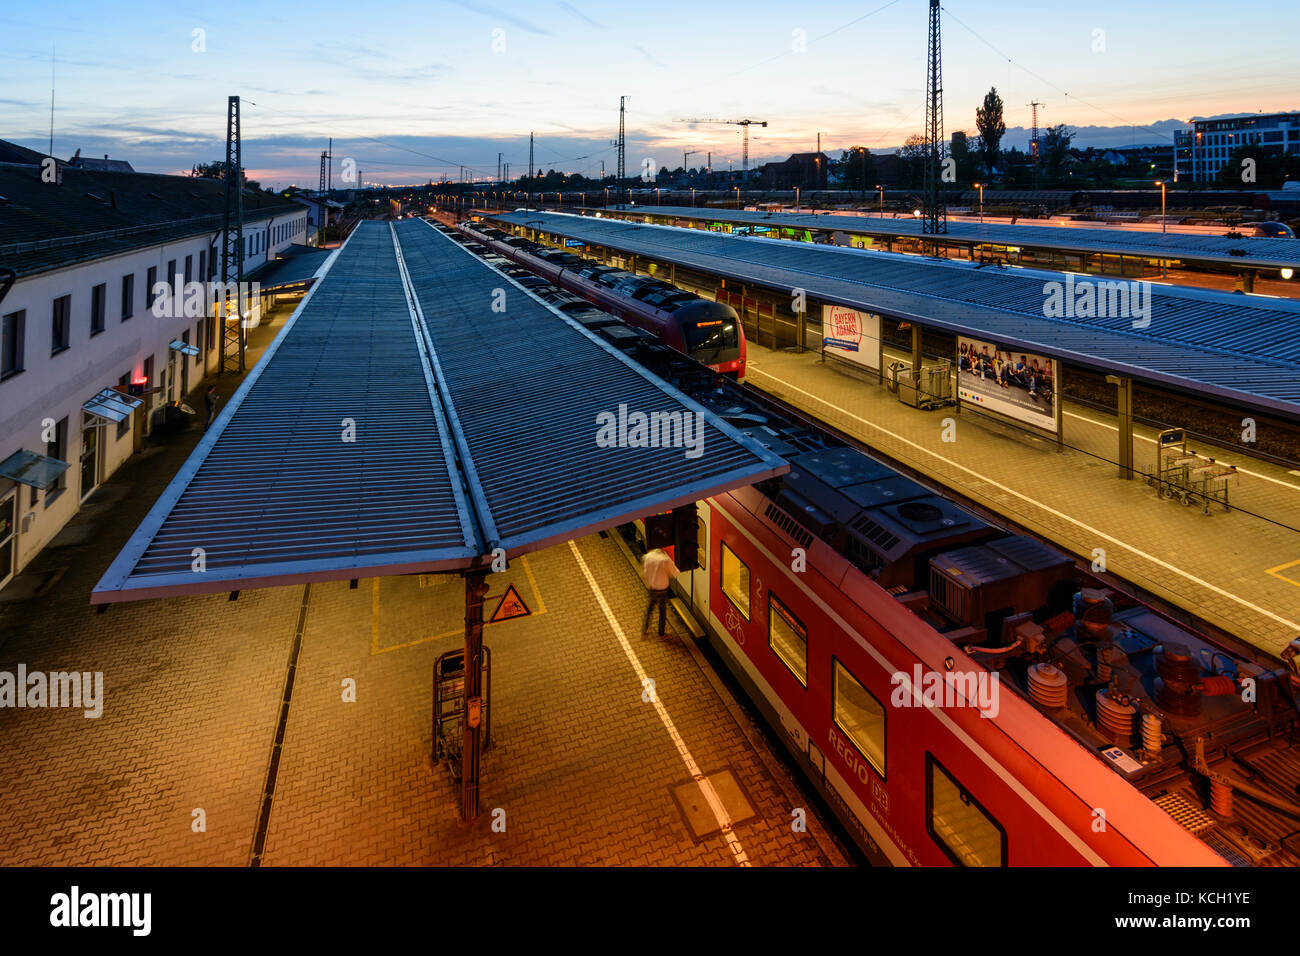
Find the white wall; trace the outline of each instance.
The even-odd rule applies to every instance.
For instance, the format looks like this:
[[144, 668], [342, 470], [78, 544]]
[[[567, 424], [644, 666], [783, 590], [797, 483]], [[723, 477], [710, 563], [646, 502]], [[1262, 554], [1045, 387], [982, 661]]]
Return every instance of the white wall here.
[[[157, 317], [148, 306], [147, 269], [157, 268], [157, 281], [164, 281], [172, 259], [184, 282], [185, 257], [191, 255], [192, 281], [207, 279], [198, 273], [200, 253], [220, 255], [220, 232], [213, 231], [20, 278], [0, 303], [0, 316], [26, 310], [22, 371], [0, 381], [0, 461], [23, 449], [46, 454], [43, 421], [67, 419], [65, 490], [61, 494], [37, 493], [25, 486], [19, 488], [15, 572], [25, 566], [77, 512], [82, 496], [80, 463], [83, 413], [80, 406], [103, 389], [117, 385], [121, 376], [141, 379], [147, 357], [153, 355], [154, 371], [150, 385], [166, 386], [169, 360], [174, 356], [174, 381], [170, 398], [166, 391], [146, 398], [146, 411], [181, 395], [182, 363], [188, 367], [188, 388], [192, 394], [206, 374], [218, 370], [220, 361], [220, 328], [211, 333], [213, 347], [205, 350], [197, 317]], [[247, 273], [292, 243], [305, 241], [307, 228], [305, 209], [245, 224]], [[100, 484], [132, 454], [137, 417], [133, 416], [130, 428], [119, 438], [116, 424], [99, 427]], [[54, 299], [71, 294], [69, 348], [51, 355]], [[104, 331], [91, 335], [92, 288], [105, 283]], [[122, 320], [122, 278], [134, 274], [133, 316]], [[201, 353], [191, 358], [171, 351], [168, 344], [186, 333]], [[36, 516], [25, 533], [21, 531], [24, 514]], [[0, 477], [0, 496], [8, 492], [13, 483]], [[189, 403], [202, 415], [203, 403], [197, 395]], [[0, 585], [5, 581], [6, 569], [0, 568]]]

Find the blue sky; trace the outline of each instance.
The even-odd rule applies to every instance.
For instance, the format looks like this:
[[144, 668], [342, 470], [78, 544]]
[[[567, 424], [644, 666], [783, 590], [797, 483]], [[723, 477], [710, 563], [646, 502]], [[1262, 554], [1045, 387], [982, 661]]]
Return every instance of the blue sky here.
[[[684, 148], [712, 149], [715, 168], [741, 160], [738, 128], [676, 124], [675, 117], [755, 118], [771, 125], [751, 130], [751, 162], [814, 148], [819, 131], [827, 152], [856, 144], [892, 148], [923, 126], [927, 0], [786, 2], [625, 4], [587, 0], [365, 2], [77, 2], [55, 1], [0, 8], [0, 137], [43, 150], [48, 142], [51, 49], [57, 50], [54, 153], [110, 154], [146, 171], [175, 172], [223, 154], [225, 96], [242, 95], [245, 166], [267, 185], [315, 184], [321, 151], [332, 134], [336, 168], [351, 157], [367, 181], [414, 183], [468, 166], [493, 176], [500, 150], [516, 175], [527, 170], [529, 130], [536, 131], [538, 165], [598, 174], [602, 158], [613, 171], [618, 95], [628, 95], [628, 168], [639, 169], [643, 158], [677, 167]], [[1007, 126], [1028, 126], [1030, 99], [1046, 102], [1041, 121], [1089, 128], [1081, 138], [1103, 143], [1167, 141], [1168, 120], [1225, 113], [1300, 109], [1300, 59], [1295, 52], [1300, 4], [1263, 2], [1047, 3], [945, 0], [943, 20], [946, 130], [974, 129], [974, 110], [991, 85], [1007, 103]]]

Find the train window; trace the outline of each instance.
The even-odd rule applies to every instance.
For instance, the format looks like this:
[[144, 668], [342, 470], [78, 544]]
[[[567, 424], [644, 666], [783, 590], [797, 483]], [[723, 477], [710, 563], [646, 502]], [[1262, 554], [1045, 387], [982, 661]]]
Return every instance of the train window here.
[[721, 547], [721, 588], [723, 592], [747, 621], [750, 617], [750, 576], [748, 567], [723, 543]]
[[807, 686], [807, 633], [805, 628], [784, 605], [769, 592], [769, 644], [772, 649], [798, 679], [802, 685]]
[[843, 731], [857, 749], [883, 778], [885, 777], [886, 738], [886, 718], [883, 706], [837, 659], [833, 659], [833, 714], [836, 725]]
[[1006, 832], [960, 784], [927, 752], [926, 820], [927, 831], [949, 858], [959, 866], [982, 867], [1006, 866]]
[[707, 525], [702, 515], [697, 514], [697, 562], [699, 570], [707, 570], [708, 544], [708, 530]]

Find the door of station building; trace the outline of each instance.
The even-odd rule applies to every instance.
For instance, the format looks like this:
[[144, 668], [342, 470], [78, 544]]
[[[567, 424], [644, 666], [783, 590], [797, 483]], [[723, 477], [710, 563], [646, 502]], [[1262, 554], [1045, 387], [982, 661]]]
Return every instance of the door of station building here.
[[8, 491], [0, 494], [0, 587], [4, 586], [12, 577], [16, 560], [16, 525], [19, 489], [15, 486]]
[[101, 420], [88, 413], [83, 413], [81, 432], [80, 477], [80, 485], [79, 500], [83, 501], [97, 488], [100, 472], [99, 463], [100, 445], [99, 436], [101, 428], [100, 424]]

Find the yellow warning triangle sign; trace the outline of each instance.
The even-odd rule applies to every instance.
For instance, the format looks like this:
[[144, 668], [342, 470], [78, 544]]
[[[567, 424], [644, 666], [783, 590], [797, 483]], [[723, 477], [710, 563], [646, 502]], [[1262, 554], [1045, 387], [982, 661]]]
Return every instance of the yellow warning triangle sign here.
[[528, 616], [531, 612], [518, 593], [514, 585], [510, 585], [490, 618], [489, 623], [493, 623], [519, 617]]

